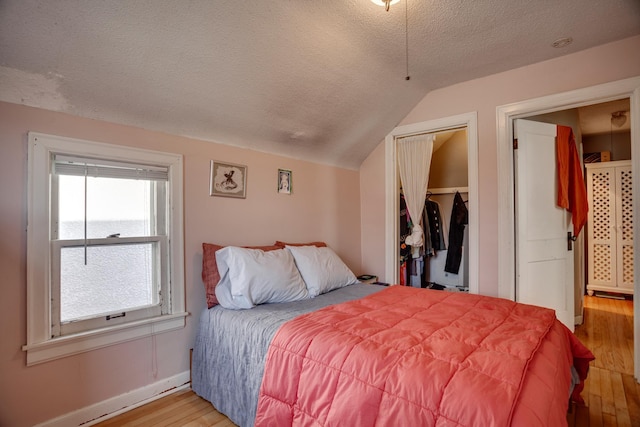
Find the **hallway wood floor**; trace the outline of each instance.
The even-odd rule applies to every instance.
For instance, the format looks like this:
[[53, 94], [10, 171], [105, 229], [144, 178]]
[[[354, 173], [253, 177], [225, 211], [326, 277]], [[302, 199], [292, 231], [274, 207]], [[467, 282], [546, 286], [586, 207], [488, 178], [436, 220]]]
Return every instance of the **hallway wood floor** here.
[[586, 406], [576, 406], [568, 416], [569, 426], [582, 427], [617, 426], [640, 426], [640, 386], [633, 377], [633, 300], [621, 300], [592, 296], [585, 296], [585, 316], [583, 325], [576, 328], [576, 335], [594, 353], [596, 360], [591, 363], [589, 375], [582, 393]]
[[[576, 334], [580, 339], [596, 356], [596, 360], [592, 362], [589, 375], [582, 395], [585, 401], [585, 406], [574, 406], [567, 417], [569, 427], [592, 427], [609, 426], [640, 427], [640, 385], [636, 383], [633, 377], [633, 302], [629, 300], [618, 300], [606, 298], [585, 296], [585, 319], [584, 324], [576, 328]], [[143, 427], [231, 427], [235, 426], [228, 418], [216, 411], [210, 403], [202, 399], [189, 390], [183, 390], [98, 424], [98, 427], [134, 426]]]

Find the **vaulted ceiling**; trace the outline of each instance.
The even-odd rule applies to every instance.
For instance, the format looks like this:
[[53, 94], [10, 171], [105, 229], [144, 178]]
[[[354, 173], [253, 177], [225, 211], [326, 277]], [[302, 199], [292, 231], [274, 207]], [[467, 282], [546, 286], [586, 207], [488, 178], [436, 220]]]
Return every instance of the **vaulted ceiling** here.
[[[146, 128], [356, 169], [364, 159], [430, 90], [545, 60], [640, 34], [640, 2], [636, 0], [473, 0], [402, 0], [387, 11], [368, 0], [285, 0], [279, 1], [163, 0], [0, 0], [0, 100]], [[574, 43], [559, 49], [552, 47], [553, 41], [570, 36]]]

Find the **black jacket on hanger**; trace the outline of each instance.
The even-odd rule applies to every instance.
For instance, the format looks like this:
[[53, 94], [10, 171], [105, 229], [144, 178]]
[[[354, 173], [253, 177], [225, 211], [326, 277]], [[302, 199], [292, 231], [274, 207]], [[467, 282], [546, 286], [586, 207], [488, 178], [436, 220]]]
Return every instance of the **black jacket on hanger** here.
[[449, 239], [448, 250], [445, 265], [445, 271], [454, 274], [458, 274], [462, 257], [465, 226], [468, 222], [468, 210], [459, 192], [456, 192], [454, 198], [449, 231]]
[[446, 249], [444, 239], [441, 215], [439, 206], [437, 202], [427, 199], [425, 203], [425, 213], [429, 230], [431, 248], [435, 251], [444, 250]]

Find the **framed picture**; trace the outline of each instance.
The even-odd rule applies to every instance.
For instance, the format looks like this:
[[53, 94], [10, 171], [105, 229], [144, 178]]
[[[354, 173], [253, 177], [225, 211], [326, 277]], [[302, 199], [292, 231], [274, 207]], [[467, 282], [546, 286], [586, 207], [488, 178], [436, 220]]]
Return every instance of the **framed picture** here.
[[292, 173], [290, 170], [278, 169], [278, 183], [277, 185], [278, 193], [285, 194], [292, 194]]
[[239, 165], [212, 160], [210, 174], [210, 196], [217, 196], [241, 198], [246, 198], [246, 183], [247, 167], [243, 165]]

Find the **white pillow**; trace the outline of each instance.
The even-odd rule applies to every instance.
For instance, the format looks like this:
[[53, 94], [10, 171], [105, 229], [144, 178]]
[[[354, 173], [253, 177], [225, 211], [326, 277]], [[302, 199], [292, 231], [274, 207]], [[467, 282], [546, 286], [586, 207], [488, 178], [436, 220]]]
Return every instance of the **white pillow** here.
[[305, 284], [296, 267], [291, 253], [285, 249], [266, 251], [229, 246], [216, 251], [216, 259], [221, 279], [215, 290], [216, 296], [221, 306], [231, 309], [249, 309], [259, 304], [302, 300], [309, 297]]
[[353, 272], [349, 269], [334, 251], [328, 247], [304, 246], [288, 246], [287, 244], [286, 249], [292, 253], [299, 271], [306, 285], [310, 297], [314, 297], [338, 288], [357, 283], [357, 279]]

